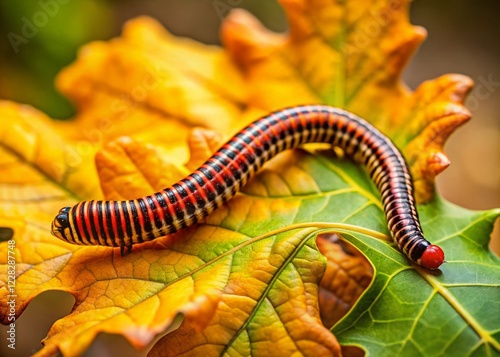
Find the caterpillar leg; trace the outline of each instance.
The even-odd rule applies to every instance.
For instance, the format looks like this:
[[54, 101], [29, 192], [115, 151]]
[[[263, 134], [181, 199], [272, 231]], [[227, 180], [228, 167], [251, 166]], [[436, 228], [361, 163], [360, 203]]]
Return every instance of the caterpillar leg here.
[[[127, 246], [124, 245], [120, 246], [120, 252], [121, 256], [124, 256], [130, 254], [132, 250], [132, 244]], [[127, 249], [126, 253], [125, 250], [125, 249]]]

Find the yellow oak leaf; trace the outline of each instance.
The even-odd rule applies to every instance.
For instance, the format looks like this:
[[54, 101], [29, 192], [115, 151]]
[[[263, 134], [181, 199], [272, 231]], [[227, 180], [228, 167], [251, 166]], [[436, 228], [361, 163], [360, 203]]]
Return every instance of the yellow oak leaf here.
[[[100, 130], [99, 140], [105, 140], [128, 134], [134, 131], [140, 132], [152, 142], [162, 142], [169, 145], [162, 137], [169, 132], [169, 122], [177, 120], [179, 127], [200, 125], [223, 131], [233, 126], [233, 122], [241, 113], [240, 107], [246, 100], [246, 88], [242, 77], [223, 49], [213, 46], [204, 45], [188, 39], [180, 39], [171, 35], [154, 19], [142, 17], [129, 21], [124, 27], [122, 36], [109, 42], [94, 42], [83, 47], [76, 62], [62, 71], [57, 79], [57, 86], [66, 96], [74, 101], [79, 110], [71, 124], [79, 132], [85, 133], [85, 129]], [[177, 139], [185, 142], [185, 136], [177, 131]], [[157, 125], [168, 125], [159, 132]]]
[[[100, 197], [99, 183], [93, 164], [93, 158], [88, 154], [82, 156], [69, 141], [57, 134], [52, 127], [53, 121], [45, 115], [29, 106], [5, 101], [0, 101], [0, 117], [2, 118], [0, 126], [0, 140], [2, 152], [8, 162], [2, 172], [2, 182], [12, 184], [4, 189], [5, 194], [15, 197], [21, 197], [27, 201], [36, 201], [37, 196], [49, 194], [57, 184], [65, 187], [69, 190], [78, 194], [80, 198]], [[48, 187], [40, 187], [30, 191], [28, 183], [36, 186], [36, 181], [43, 181]], [[19, 201], [15, 206], [21, 208]], [[56, 210], [57, 204], [51, 207]]]
[[[246, 242], [246, 247], [231, 254], [231, 259], [235, 261], [228, 278], [214, 317], [208, 326], [202, 331], [196, 330], [196, 326], [189, 318], [176, 330], [162, 338], [149, 353], [150, 356], [176, 356], [189, 354], [208, 355], [291, 355], [300, 354], [310, 356], [322, 355], [329, 356], [340, 356], [340, 347], [334, 336], [320, 322], [317, 306], [317, 284], [324, 267], [316, 249], [302, 249], [290, 255], [288, 251], [304, 244], [309, 248], [314, 248], [314, 239], [311, 239], [309, 228], [270, 236], [256, 237]], [[283, 285], [291, 286], [291, 289], [283, 289]], [[289, 264], [283, 264], [289, 259]]]

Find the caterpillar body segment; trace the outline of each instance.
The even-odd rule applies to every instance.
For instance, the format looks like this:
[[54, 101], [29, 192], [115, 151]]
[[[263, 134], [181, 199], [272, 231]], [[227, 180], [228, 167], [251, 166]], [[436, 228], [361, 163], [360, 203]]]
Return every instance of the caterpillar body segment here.
[[72, 207], [64, 207], [53, 221], [52, 232], [56, 237], [74, 244], [119, 247], [123, 253], [126, 248], [129, 252], [133, 244], [145, 242], [177, 231], [193, 225], [235, 195], [239, 190], [262, 165], [280, 152], [312, 142], [326, 142], [340, 148], [357, 163], [365, 167], [380, 193], [389, 229], [397, 246], [412, 261], [428, 269], [437, 269], [444, 261], [444, 252], [437, 246], [431, 245], [423, 236], [413, 195], [413, 185], [405, 160], [390, 140], [366, 121], [344, 110], [321, 105], [308, 105], [283, 109], [261, 118], [244, 128], [217, 151], [199, 168], [176, 184], [147, 196], [125, 201], [83, 201]]

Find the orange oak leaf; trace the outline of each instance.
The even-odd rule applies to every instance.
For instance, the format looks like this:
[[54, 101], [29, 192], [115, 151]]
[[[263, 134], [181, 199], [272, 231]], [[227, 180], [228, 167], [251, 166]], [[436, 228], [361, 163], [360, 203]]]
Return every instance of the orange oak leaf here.
[[192, 132], [188, 139], [188, 144], [190, 148], [190, 152], [191, 154], [189, 160], [186, 165], [190, 170], [195, 170], [205, 162], [222, 144], [222, 135], [218, 132], [213, 130], [201, 128], [195, 128]]
[[[346, 109], [366, 119], [392, 138], [408, 159], [416, 184], [417, 201], [427, 202], [434, 196], [434, 177], [447, 167], [448, 161], [443, 152], [444, 142], [455, 129], [469, 119], [470, 114], [463, 104], [465, 96], [472, 86], [472, 82], [468, 77], [459, 75], [447, 75], [424, 83], [412, 93], [401, 80], [401, 74], [410, 57], [427, 34], [423, 28], [408, 23], [408, 1], [371, 0], [340, 2], [313, 0], [281, 0], [289, 21], [289, 35], [278, 35], [267, 30], [251, 15], [241, 10], [234, 10], [223, 24], [222, 35], [223, 43], [240, 67], [248, 83], [250, 104], [261, 112], [267, 112], [281, 107], [309, 103], [324, 103]], [[252, 108], [248, 117], [252, 117], [256, 109]]]
[[100, 179], [101, 186], [105, 199], [112, 200], [120, 200], [131, 199], [142, 196], [161, 189], [170, 185], [185, 177], [188, 172], [180, 163], [177, 164], [164, 160], [162, 155], [153, 146], [144, 144], [129, 137], [121, 137], [104, 145], [103, 149], [97, 152], [95, 159], [97, 169]]

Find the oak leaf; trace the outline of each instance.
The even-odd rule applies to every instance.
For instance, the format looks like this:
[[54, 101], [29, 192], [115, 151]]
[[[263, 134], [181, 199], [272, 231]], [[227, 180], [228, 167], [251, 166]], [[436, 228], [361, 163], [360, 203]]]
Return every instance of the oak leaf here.
[[[372, 354], [385, 350], [412, 355], [436, 355], [460, 351], [495, 354], [500, 352], [495, 318], [483, 309], [496, 303], [492, 289], [498, 286], [499, 262], [487, 248], [488, 237], [499, 211], [474, 212], [458, 209], [442, 201], [434, 192], [434, 177], [448, 165], [441, 146], [452, 131], [470, 117], [462, 102], [472, 82], [464, 76], [447, 75], [423, 84], [411, 93], [399, 79], [402, 69], [426, 32], [407, 23], [407, 1], [348, 1], [341, 4], [328, 1], [282, 0], [291, 27], [288, 35], [270, 33], [246, 12], [234, 11], [222, 24], [223, 49], [173, 37], [154, 20], [144, 17], [129, 21], [119, 39], [88, 44], [81, 51], [77, 61], [58, 75], [58, 88], [77, 104], [78, 114], [69, 122], [55, 122], [31, 108], [7, 102], [0, 103], [0, 156], [0, 162], [6, 174], [0, 180], [0, 232], [9, 242], [0, 243], [0, 301], [7, 301], [11, 293], [6, 271], [8, 253], [15, 241], [16, 267], [16, 317], [41, 291], [64, 290], [76, 297], [74, 310], [51, 327], [39, 356], [83, 354], [99, 332], [122, 334], [137, 348], [144, 348], [158, 335], [171, 328], [179, 313], [185, 317], [181, 326], [154, 345], [150, 355], [214, 354], [265, 355], [274, 354], [341, 355], [339, 341], [345, 346], [357, 346]], [[196, 168], [222, 140], [247, 122], [276, 108], [305, 103], [328, 103], [360, 114], [390, 136], [408, 158], [417, 188], [423, 227], [432, 241], [446, 248], [448, 264], [435, 276], [409, 263], [390, 242], [378, 193], [362, 168], [317, 147], [286, 152], [274, 159], [236, 196], [193, 228], [138, 246], [126, 257], [106, 247], [76, 247], [51, 237], [48, 228], [57, 209], [84, 199], [127, 199], [159, 190]], [[369, 259], [372, 270], [361, 255], [340, 253], [339, 246], [316, 236], [336, 232]], [[7, 323], [7, 310], [2, 303], [0, 317]], [[440, 326], [438, 335], [427, 326]], [[422, 289], [415, 295], [412, 285]]]
[[[289, 36], [277, 35], [265, 29], [250, 15], [243, 11], [234, 11], [222, 25], [222, 39], [229, 52], [240, 66], [248, 83], [250, 103], [264, 113], [283, 107], [309, 103], [324, 103], [343, 108], [365, 118], [394, 140], [407, 158], [415, 181], [417, 201], [424, 202], [431, 200], [434, 193], [434, 177], [449, 165], [443, 150], [444, 143], [452, 131], [469, 119], [470, 113], [462, 104], [473, 83], [468, 77], [460, 75], [447, 75], [425, 82], [413, 92], [407, 89], [400, 77], [405, 65], [427, 33], [423, 28], [410, 25], [407, 18], [407, 1], [370, 0], [359, 2], [334, 3], [330, 1], [281, 0], [289, 20]], [[428, 150], [421, 150], [429, 145], [433, 146]]]

